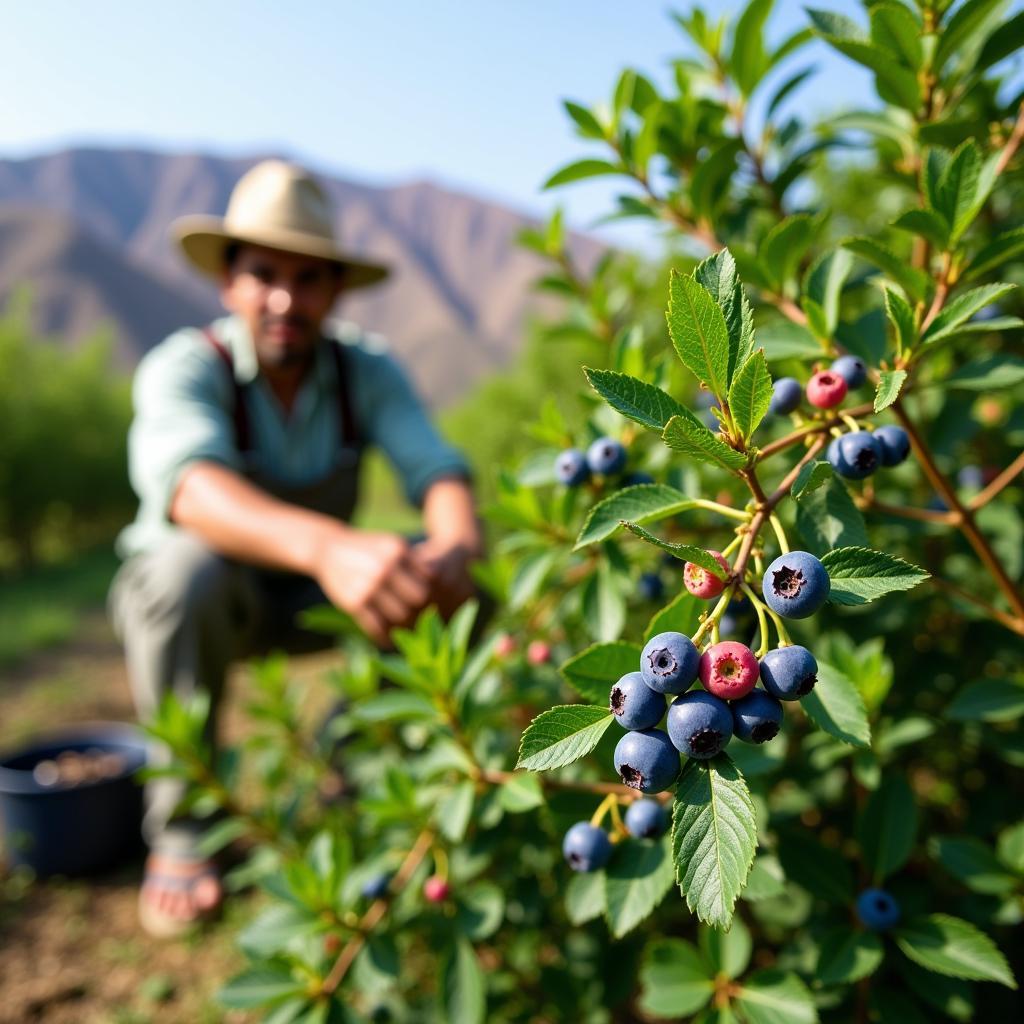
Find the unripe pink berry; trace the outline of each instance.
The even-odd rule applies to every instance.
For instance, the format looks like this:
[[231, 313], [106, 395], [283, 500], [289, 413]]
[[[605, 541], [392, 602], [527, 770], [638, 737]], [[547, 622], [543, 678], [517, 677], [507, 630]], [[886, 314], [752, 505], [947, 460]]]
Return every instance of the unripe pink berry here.
[[506, 633], [504, 633], [497, 637], [494, 647], [494, 653], [497, 658], [502, 659], [510, 657], [515, 651], [517, 646], [514, 637]]
[[707, 691], [722, 699], [733, 700], [743, 697], [753, 689], [759, 677], [759, 663], [753, 652], [743, 644], [733, 641], [724, 641], [714, 645], [702, 654], [699, 666], [699, 678]]
[[531, 665], [538, 666], [548, 663], [551, 657], [551, 650], [550, 645], [543, 641], [532, 641], [527, 648], [527, 660]]
[[429, 902], [436, 903], [440, 903], [447, 899], [451, 892], [451, 887], [447, 881], [435, 875], [427, 879], [424, 885], [424, 896]]
[[[710, 599], [719, 596], [724, 589], [725, 581], [716, 577], [702, 567], [687, 561], [684, 568], [684, 584], [689, 593], [699, 598]], [[719, 551], [708, 551], [721, 566], [727, 574], [730, 570], [728, 563]]]
[[829, 409], [839, 405], [846, 396], [848, 389], [847, 381], [836, 372], [826, 370], [814, 374], [808, 383], [806, 391], [808, 402], [817, 408]]

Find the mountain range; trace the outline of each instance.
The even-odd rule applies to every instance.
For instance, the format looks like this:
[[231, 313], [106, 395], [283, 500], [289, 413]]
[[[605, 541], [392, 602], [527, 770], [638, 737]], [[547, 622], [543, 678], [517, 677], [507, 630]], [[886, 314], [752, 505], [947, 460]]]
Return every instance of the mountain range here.
[[[167, 228], [176, 217], [190, 213], [223, 213], [233, 185], [251, 165], [275, 153], [240, 158], [119, 148], [74, 148], [20, 159], [0, 159], [0, 305], [21, 285], [31, 285], [35, 330], [72, 345], [105, 324], [113, 330], [118, 364], [129, 370], [149, 348], [180, 326], [204, 324], [222, 313], [215, 286], [192, 271], [171, 243]], [[316, 171], [335, 205], [338, 235], [345, 247], [391, 265], [392, 277], [383, 285], [343, 298], [336, 313], [386, 337], [428, 401], [437, 407], [457, 399], [481, 378], [511, 362], [520, 346], [526, 317], [543, 304], [529, 287], [544, 268], [538, 257], [515, 244], [516, 236], [532, 219], [506, 206], [423, 182], [378, 188]], [[572, 256], [585, 271], [600, 255], [602, 244], [586, 236], [571, 236]]]

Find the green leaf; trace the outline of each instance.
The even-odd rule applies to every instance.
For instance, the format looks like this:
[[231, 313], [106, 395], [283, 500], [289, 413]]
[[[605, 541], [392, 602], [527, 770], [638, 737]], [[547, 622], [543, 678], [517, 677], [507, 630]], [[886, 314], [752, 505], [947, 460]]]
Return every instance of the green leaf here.
[[989, 846], [977, 839], [968, 837], [932, 837], [928, 844], [929, 854], [972, 891], [989, 895], [1007, 895], [1015, 890], [1019, 880], [1004, 867]]
[[823, 845], [810, 835], [795, 828], [780, 829], [778, 854], [788, 880], [800, 886], [814, 897], [844, 907], [848, 906], [853, 899], [854, 887], [853, 875], [848, 861], [837, 849]]
[[733, 76], [743, 96], [749, 96], [766, 72], [766, 57], [764, 47], [764, 25], [773, 5], [773, 0], [750, 0], [736, 23], [729, 66]]
[[954, 153], [938, 184], [938, 207], [951, 227], [950, 241], [954, 246], [978, 213], [982, 157], [974, 140], [969, 138], [962, 143]]
[[911, 266], [908, 260], [899, 256], [878, 240], [864, 236], [847, 238], [842, 242], [842, 246], [884, 271], [892, 281], [899, 285], [910, 298], [916, 301], [921, 300], [928, 292], [930, 285], [930, 278], [924, 272]]
[[453, 946], [440, 964], [438, 984], [438, 996], [440, 1020], [458, 1021], [462, 1024], [475, 1024], [484, 1022], [486, 1014], [486, 980], [472, 946], [465, 938], [456, 938]]
[[1024, 361], [1014, 356], [993, 355], [968, 362], [942, 381], [942, 385], [947, 388], [971, 391], [989, 391], [1013, 387], [1024, 381]]
[[570, 922], [578, 926], [598, 917], [604, 912], [605, 902], [604, 871], [586, 873], [573, 873], [566, 890], [566, 913]]
[[547, 710], [532, 721], [521, 738], [519, 757], [516, 767], [537, 771], [554, 769], [570, 764], [589, 753], [597, 744], [611, 723], [613, 715], [606, 708], [583, 705], [562, 705]]
[[906, 956], [926, 969], [940, 974], [971, 980], [995, 981], [1012, 989], [1017, 987], [1012, 973], [1004, 957], [989, 937], [966, 921], [943, 914], [934, 914], [912, 919], [895, 931], [894, 937], [899, 947]]
[[619, 844], [605, 871], [605, 914], [609, 928], [615, 938], [621, 938], [651, 914], [672, 887], [674, 879], [673, 863], [667, 836], [661, 841], [654, 843], [629, 839]]
[[667, 319], [670, 336], [681, 361], [716, 397], [723, 398], [727, 394], [729, 361], [729, 336], [723, 312], [707, 289], [692, 277], [681, 275], [673, 269], [670, 282], [670, 296]]
[[537, 776], [524, 772], [514, 774], [501, 785], [499, 797], [499, 803], [504, 810], [509, 813], [523, 813], [544, 805], [545, 801], [542, 787]]
[[599, 642], [610, 642], [618, 639], [625, 625], [626, 605], [622, 578], [616, 575], [608, 561], [601, 561], [598, 566], [598, 570], [587, 578], [582, 589], [582, 616], [592, 638]]
[[728, 931], [711, 928], [701, 928], [699, 939], [701, 950], [716, 976], [720, 973], [729, 979], [739, 978], [748, 967], [752, 952], [753, 944], [751, 935], [741, 918], [735, 918]]
[[910, 857], [916, 838], [918, 815], [914, 796], [903, 778], [890, 774], [883, 778], [882, 783], [871, 795], [860, 817], [858, 828], [858, 838], [865, 862], [872, 872], [876, 885], [900, 869]]
[[694, 271], [694, 277], [710, 294], [723, 313], [727, 328], [729, 343], [728, 378], [731, 382], [736, 367], [744, 362], [753, 351], [754, 343], [753, 313], [738, 275], [735, 260], [728, 249], [722, 249], [702, 261]]
[[908, 375], [906, 370], [881, 370], [874, 400], [874, 411], [878, 413], [889, 407], [895, 402]]
[[873, 932], [852, 931], [848, 928], [835, 928], [826, 933], [821, 942], [815, 978], [825, 986], [853, 983], [874, 973], [883, 960], [884, 950], [880, 937]]
[[936, 72], [940, 72], [950, 57], [959, 52], [969, 51], [973, 43], [971, 37], [986, 27], [986, 18], [1004, 4], [1004, 0], [965, 0], [941, 27], [938, 33], [938, 42], [932, 65]]
[[683, 589], [670, 603], [653, 615], [644, 632], [645, 642], [661, 632], [674, 631], [690, 636], [698, 628], [699, 616], [705, 609], [705, 602]]
[[1008, 283], [996, 283], [975, 288], [963, 294], [944, 308], [932, 322], [924, 333], [922, 340], [925, 343], [934, 343], [952, 334], [976, 313], [986, 306], [994, 302], [1014, 289], [1016, 285]]
[[1024, 874], [1024, 820], [1002, 831], [998, 837], [997, 846], [998, 857], [1002, 863], [1018, 874]]
[[746, 457], [729, 446], [701, 423], [687, 410], [671, 418], [662, 435], [663, 442], [670, 448], [681, 452], [706, 463], [734, 470], [743, 467], [746, 463]]
[[477, 942], [492, 936], [502, 924], [505, 912], [505, 896], [501, 888], [493, 883], [484, 881], [471, 884], [458, 893], [455, 925], [458, 931], [471, 941]]
[[866, 747], [870, 745], [870, 728], [863, 701], [855, 685], [847, 676], [831, 665], [818, 658], [818, 673], [817, 682], [813, 690], [801, 700], [801, 707], [818, 727], [844, 742], [855, 746]]
[[856, 605], [868, 603], [894, 591], [903, 591], [911, 589], [930, 577], [927, 572], [893, 555], [858, 546], [837, 548], [826, 553], [821, 560], [831, 580], [829, 602], [845, 605]]
[[822, 356], [822, 349], [820, 344], [806, 328], [786, 320], [774, 320], [764, 323], [758, 330], [758, 341], [762, 346], [767, 358], [770, 362], [793, 358], [812, 359]]
[[839, 320], [839, 308], [842, 289], [852, 266], [852, 257], [846, 249], [838, 249], [824, 254], [815, 261], [804, 278], [804, 295], [813, 300], [822, 310], [824, 325], [823, 336], [829, 338], [834, 333]]
[[945, 251], [950, 245], [951, 225], [939, 211], [915, 208], [902, 213], [892, 224], [893, 227], [921, 236], [941, 251]]
[[804, 494], [797, 502], [797, 527], [811, 551], [820, 554], [836, 547], [867, 545], [868, 541], [866, 527], [863, 516], [854, 504], [845, 486], [833, 477], [822, 486], [812, 492]]
[[611, 688], [625, 673], [639, 671], [641, 645], [617, 641], [610, 643], [593, 645], [572, 657], [561, 666], [560, 673], [585, 699], [594, 703], [607, 705]]
[[811, 493], [833, 478], [833, 471], [829, 462], [814, 461], [804, 464], [791, 488], [791, 495], [795, 500]]
[[592, 507], [576, 541], [575, 550], [606, 539], [618, 530], [623, 519], [645, 524], [666, 518], [698, 506], [695, 501], [674, 488], [658, 484], [640, 484], [616, 491]]
[[923, 61], [923, 51], [920, 37], [924, 29], [919, 20], [901, 3], [894, 0], [886, 0], [872, 7], [870, 13], [871, 39], [877, 45], [889, 51], [902, 65], [915, 72], [919, 70]]
[[801, 70], [793, 75], [777, 88], [767, 105], [765, 113], [765, 120], [770, 121], [772, 116], [789, 95], [797, 89], [811, 76], [817, 71], [816, 66], [810, 66]]
[[708, 761], [688, 760], [679, 779], [673, 809], [672, 841], [677, 881], [690, 909], [704, 922], [720, 928], [729, 928], [736, 900], [746, 881], [756, 849], [756, 824], [753, 804], [744, 779], [727, 755], [720, 754]]
[[992, 722], [1013, 721], [1024, 715], [1024, 685], [1004, 679], [987, 679], [966, 686], [958, 693], [946, 710], [946, 717], [956, 721], [987, 721]]
[[763, 266], [768, 267], [774, 286], [780, 290], [794, 276], [801, 260], [813, 241], [819, 225], [818, 219], [808, 214], [799, 214], [782, 219], [768, 233], [758, 248], [758, 257]]
[[776, 898], [785, 894], [785, 877], [781, 866], [775, 857], [768, 855], [758, 855], [755, 859], [748, 878], [748, 883], [742, 894], [743, 899], [751, 902]]
[[912, 992], [928, 1005], [933, 1007], [944, 1015], [960, 1021], [969, 1022], [975, 1020], [974, 987], [970, 982], [937, 974], [922, 968], [909, 959], [902, 958], [895, 964]]
[[469, 780], [465, 780], [452, 788], [438, 803], [435, 814], [436, 822], [440, 832], [452, 843], [461, 843], [464, 838], [472, 815], [475, 796], [475, 784]]
[[974, 255], [963, 272], [962, 279], [972, 280], [993, 269], [1000, 267], [1024, 251], [1024, 225], [1002, 233], [993, 238]]
[[583, 367], [584, 373], [593, 389], [617, 412], [649, 428], [661, 431], [672, 417], [683, 411], [684, 407], [660, 388], [628, 375], [610, 370]]
[[1024, 10], [1005, 21], [985, 42], [974, 68], [975, 72], [979, 73], [998, 63], [1024, 46]]
[[708, 1003], [715, 988], [709, 966], [691, 943], [676, 938], [663, 938], [652, 941], [645, 950], [640, 973], [641, 992], [640, 1007], [646, 1014], [656, 1018], [677, 1020], [681, 1017], [695, 1013]]
[[917, 342], [917, 329], [913, 309], [902, 295], [890, 288], [884, 289], [886, 315], [895, 330], [896, 339], [899, 347], [910, 350]]
[[567, 165], [563, 167], [548, 178], [541, 187], [548, 189], [585, 179], [601, 176], [624, 173], [622, 167], [604, 160], [594, 159], [584, 159]]
[[605, 131], [595, 115], [588, 109], [577, 103], [567, 100], [562, 103], [577, 126], [580, 135], [586, 138], [591, 138], [604, 141], [606, 135]]
[[690, 189], [694, 211], [700, 216], [713, 222], [721, 207], [727, 202], [729, 195], [728, 185], [736, 170], [737, 158], [744, 148], [742, 140], [735, 138], [728, 138], [715, 146], [709, 156], [698, 164], [693, 171]]
[[876, 87], [882, 99], [912, 112], [920, 107], [920, 89], [916, 74], [897, 62], [889, 50], [874, 44], [861, 36], [857, 38], [846, 35], [823, 34], [823, 38], [834, 48], [856, 62], [875, 72]]
[[758, 349], [740, 366], [733, 379], [729, 391], [729, 410], [737, 427], [745, 441], [749, 439], [768, 411], [772, 395], [772, 381], [763, 351]]
[[629, 522], [623, 522], [623, 526], [640, 538], [670, 553], [680, 560], [691, 562], [699, 566], [717, 578], [724, 580], [727, 575], [715, 558], [705, 549], [695, 545], [669, 542], [656, 537], [635, 523]]
[[814, 1001], [809, 991], [797, 975], [774, 969], [756, 971], [742, 984], [736, 996], [736, 1002], [748, 1024], [816, 1024], [818, 1017]]
[[308, 987], [303, 979], [294, 977], [288, 967], [267, 966], [249, 969], [231, 979], [217, 994], [217, 1001], [228, 1009], [246, 1009], [271, 1006], [292, 997], [303, 995]]

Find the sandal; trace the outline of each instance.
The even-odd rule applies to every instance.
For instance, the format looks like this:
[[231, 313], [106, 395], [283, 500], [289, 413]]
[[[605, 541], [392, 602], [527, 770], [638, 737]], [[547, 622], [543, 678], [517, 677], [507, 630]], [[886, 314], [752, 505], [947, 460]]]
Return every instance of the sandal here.
[[[219, 874], [211, 860], [158, 854], [151, 854], [146, 864], [144, 880], [139, 892], [138, 913], [141, 926], [150, 935], [157, 938], [175, 938], [187, 933], [199, 923], [213, 919], [219, 911], [224, 898]], [[189, 902], [192, 913], [184, 915], [171, 912], [157, 903], [157, 893], [168, 891], [191, 895]], [[215, 894], [209, 884], [212, 880], [216, 888]]]

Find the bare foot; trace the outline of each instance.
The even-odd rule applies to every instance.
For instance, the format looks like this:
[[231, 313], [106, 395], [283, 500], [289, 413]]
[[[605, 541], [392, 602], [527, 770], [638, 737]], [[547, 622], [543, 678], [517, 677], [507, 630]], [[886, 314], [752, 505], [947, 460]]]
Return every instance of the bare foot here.
[[182, 930], [189, 925], [210, 915], [221, 904], [223, 891], [215, 866], [211, 860], [196, 860], [155, 853], [148, 857], [145, 868], [145, 877], [140, 895], [140, 909], [144, 910], [143, 921], [149, 931], [169, 934]]

